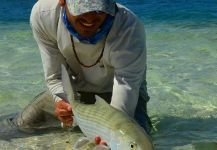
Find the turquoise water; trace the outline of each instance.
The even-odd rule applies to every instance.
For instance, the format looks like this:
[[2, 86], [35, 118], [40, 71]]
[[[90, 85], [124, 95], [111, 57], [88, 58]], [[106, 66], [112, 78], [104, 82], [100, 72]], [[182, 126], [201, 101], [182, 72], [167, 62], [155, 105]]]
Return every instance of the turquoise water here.
[[[192, 28], [187, 25], [179, 25], [175, 26], [170, 24], [162, 23], [164, 24], [152, 25], [149, 29], [149, 25], [147, 28], [147, 44], [149, 48], [148, 57], [148, 77], [149, 93], [152, 98], [149, 105], [149, 110], [156, 124], [157, 131], [153, 136], [158, 148], [161, 149], [205, 149], [217, 149], [217, 130], [216, 126], [217, 120], [217, 75], [217, 45], [216, 41], [217, 29], [216, 31], [217, 26], [212, 26]], [[204, 145], [204, 148], [200, 148], [200, 145]], [[209, 148], [210, 145], [213, 148]]]
[[15, 22], [13, 23], [2, 23], [0, 26], [0, 47], [1, 51], [0, 56], [0, 79], [1, 77], [0, 84], [0, 100], [1, 106], [4, 111], [0, 111], [0, 114], [5, 111], [9, 112], [12, 107], [17, 108], [15, 107], [23, 108], [25, 104], [27, 104], [30, 99], [40, 91], [44, 89], [43, 71], [40, 58], [37, 47], [32, 37], [32, 34], [28, 22]]
[[[217, 150], [217, 1], [213, 0], [194, 0], [190, 1], [186, 0], [153, 0], [155, 1], [147, 0], [121, 0], [120, 2], [132, 9], [141, 19], [144, 23], [146, 28], [148, 68], [147, 72], [148, 90], [151, 99], [148, 106], [149, 113], [153, 121], [155, 127], [155, 131], [152, 135], [156, 150]], [[42, 66], [37, 46], [33, 39], [28, 21], [29, 13], [35, 0], [20, 0], [19, 3], [14, 0], [4, 1], [0, 7], [0, 80], [0, 116], [19, 111], [26, 106], [33, 97], [40, 92], [46, 89], [43, 74]], [[42, 138], [29, 138], [34, 141], [39, 141], [47, 137]], [[15, 5], [15, 13], [10, 9], [12, 5]], [[0, 146], [2, 141], [0, 139]]]

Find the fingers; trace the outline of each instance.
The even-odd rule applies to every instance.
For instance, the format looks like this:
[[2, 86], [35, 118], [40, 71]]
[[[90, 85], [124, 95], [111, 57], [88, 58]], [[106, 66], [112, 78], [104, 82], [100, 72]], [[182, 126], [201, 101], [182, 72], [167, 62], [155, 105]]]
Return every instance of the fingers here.
[[63, 100], [56, 102], [55, 105], [55, 113], [58, 119], [63, 123], [63, 127], [67, 127], [72, 126], [73, 121], [72, 114], [73, 116], [71, 105], [67, 102]]
[[67, 102], [63, 100], [56, 102], [55, 105], [56, 108], [62, 109], [66, 110], [71, 111], [72, 109], [71, 105]]
[[95, 144], [98, 144], [96, 145], [100, 144], [101, 140], [101, 137], [100, 136], [96, 136], [95, 139]]
[[102, 140], [100, 136], [96, 136], [95, 139], [95, 144], [100, 145], [98, 144], [103, 145], [107, 146], [107, 145], [106, 141]]
[[73, 120], [72, 116], [66, 117], [62, 117], [58, 116], [58, 119], [66, 126], [72, 126]]
[[55, 105], [55, 112], [58, 117], [58, 115], [61, 116], [67, 116], [72, 115], [72, 109], [71, 105], [67, 102], [63, 100], [56, 102]]
[[101, 145], [108, 146], [106, 141], [103, 141], [103, 139], [100, 143]]
[[65, 116], [61, 117], [63, 116], [58, 116], [59, 121], [60, 120], [62, 124], [61, 125], [63, 128], [67, 127], [71, 127], [73, 123], [73, 119], [72, 116]]
[[70, 104], [68, 104], [67, 109], [67, 110], [72, 112], [72, 108]]
[[55, 114], [58, 116], [64, 116], [62, 117], [67, 116], [72, 116], [72, 110], [63, 109], [59, 108], [56, 108], [55, 110]]
[[61, 127], [64, 128], [68, 128], [72, 127], [72, 123], [65, 123], [61, 122]]

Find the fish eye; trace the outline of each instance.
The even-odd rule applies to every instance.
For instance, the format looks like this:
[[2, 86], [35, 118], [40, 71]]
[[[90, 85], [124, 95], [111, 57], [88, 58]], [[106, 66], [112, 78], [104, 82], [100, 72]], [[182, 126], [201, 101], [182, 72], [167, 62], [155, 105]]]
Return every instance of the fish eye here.
[[130, 150], [136, 150], [137, 148], [137, 147], [136, 143], [132, 142], [131, 144], [130, 142]]

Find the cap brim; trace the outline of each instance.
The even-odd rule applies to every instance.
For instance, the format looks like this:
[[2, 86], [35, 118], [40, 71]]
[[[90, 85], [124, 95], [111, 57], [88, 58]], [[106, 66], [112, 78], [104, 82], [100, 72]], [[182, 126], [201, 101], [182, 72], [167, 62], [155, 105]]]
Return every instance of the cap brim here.
[[68, 9], [70, 13], [70, 14], [75, 16], [83, 14], [89, 12], [96, 11], [100, 11], [104, 12], [113, 16], [115, 15], [115, 9], [116, 5], [115, 1], [111, 0], [66, 0], [66, 2]]

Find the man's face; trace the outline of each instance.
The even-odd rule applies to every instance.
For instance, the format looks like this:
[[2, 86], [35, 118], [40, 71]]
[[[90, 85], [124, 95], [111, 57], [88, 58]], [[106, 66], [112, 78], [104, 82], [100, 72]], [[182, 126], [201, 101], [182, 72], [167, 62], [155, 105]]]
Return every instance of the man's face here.
[[80, 35], [84, 37], [89, 37], [95, 34], [99, 28], [103, 23], [105, 20], [107, 16], [107, 14], [103, 12], [98, 13], [96, 12], [90, 12], [82, 14], [78, 16], [74, 16], [70, 14], [68, 9], [66, 5], [66, 14], [69, 21], [74, 28], [78, 33]]

